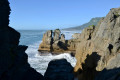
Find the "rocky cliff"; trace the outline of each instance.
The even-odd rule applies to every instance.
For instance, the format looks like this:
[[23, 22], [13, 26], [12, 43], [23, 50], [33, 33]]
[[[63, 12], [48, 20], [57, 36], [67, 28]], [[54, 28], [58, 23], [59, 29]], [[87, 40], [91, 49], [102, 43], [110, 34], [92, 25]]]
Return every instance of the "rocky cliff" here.
[[[80, 35], [79, 37], [80, 41], [79, 45], [77, 46], [76, 53], [75, 58], [76, 56], [77, 62], [77, 63], [74, 69], [75, 72], [77, 72], [79, 79], [80, 80], [93, 80], [98, 72], [102, 71], [104, 68], [109, 69], [119, 68], [120, 66], [119, 60], [120, 50], [120, 8], [114, 8], [110, 10], [110, 11], [105, 18], [102, 18], [99, 22], [96, 27], [92, 26], [91, 28], [85, 29], [83, 31]], [[85, 75], [89, 75], [88, 79], [85, 78]], [[103, 80], [110, 80], [108, 79], [100, 79]], [[98, 79], [100, 77], [99, 75]], [[91, 56], [93, 57], [88, 57]], [[112, 79], [113, 80], [116, 78]], [[96, 80], [98, 80], [97, 78]], [[97, 56], [99, 57], [96, 57]]]
[[25, 50], [27, 49], [27, 46], [23, 46], [19, 45], [19, 43], [20, 33], [19, 33], [15, 30], [8, 26], [9, 24], [9, 19], [10, 9], [8, 0], [0, 0], [0, 46], [1, 44], [0, 49], [0, 80], [44, 80], [43, 76], [37, 72], [32, 68], [30, 66], [28, 63], [28, 57], [26, 53], [25, 54]]

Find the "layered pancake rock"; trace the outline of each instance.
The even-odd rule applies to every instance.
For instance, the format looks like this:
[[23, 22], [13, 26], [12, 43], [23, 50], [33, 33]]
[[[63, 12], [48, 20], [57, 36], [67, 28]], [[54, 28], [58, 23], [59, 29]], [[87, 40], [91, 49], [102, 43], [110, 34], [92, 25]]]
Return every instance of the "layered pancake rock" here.
[[[120, 34], [120, 8], [114, 8], [110, 10], [110, 11], [105, 18], [101, 19], [100, 21], [94, 29], [95, 30], [90, 31], [90, 34], [88, 31], [90, 30], [84, 29], [83, 31], [79, 37], [80, 41], [79, 45], [77, 46], [76, 53], [75, 58], [76, 56], [77, 62], [77, 63], [74, 69], [75, 72], [79, 72], [78, 73], [79, 80], [93, 80], [96, 75], [97, 72], [101, 71], [106, 68], [107, 70], [111, 69], [118, 68], [120, 67]], [[120, 75], [120, 71], [116, 72], [114, 72], [114, 70], [110, 70], [112, 71], [109, 75], [116, 73], [114, 76], [117, 76], [119, 72]], [[104, 72], [106, 72], [104, 78], [105, 79], [100, 79], [102, 80], [110, 80], [110, 78], [108, 79], [107, 78], [108, 75], [106, 73], [107, 73], [107, 71]], [[84, 76], [89, 75], [88, 79]], [[100, 76], [99, 75], [97, 79], [99, 79]], [[113, 76], [108, 76], [110, 77], [112, 78]], [[116, 79], [115, 78], [111, 80], [114, 80]], [[90, 35], [87, 35], [88, 34]]]
[[39, 47], [38, 51], [43, 52], [52, 52], [54, 54], [58, 54], [66, 52], [71, 53], [75, 53], [76, 48], [76, 44], [80, 41], [75, 40], [77, 39], [65, 40], [65, 35], [60, 33], [62, 32], [58, 29], [56, 29], [55, 31], [54, 29], [54, 33], [52, 30], [50, 30], [45, 33], [44, 33], [43, 37], [42, 42]]

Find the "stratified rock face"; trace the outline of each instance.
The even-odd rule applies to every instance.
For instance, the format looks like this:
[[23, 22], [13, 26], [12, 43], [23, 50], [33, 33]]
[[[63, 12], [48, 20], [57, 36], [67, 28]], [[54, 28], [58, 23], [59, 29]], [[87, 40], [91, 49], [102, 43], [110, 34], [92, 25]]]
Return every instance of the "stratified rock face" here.
[[56, 29], [56, 31], [55, 29], [53, 33], [52, 30], [46, 32], [43, 36], [42, 42], [39, 47], [38, 51], [43, 52], [41, 53], [47, 52], [45, 51], [52, 52], [54, 54], [58, 54], [66, 52], [68, 53], [72, 53], [75, 54], [75, 52], [77, 45], [78, 44], [80, 40], [78, 39], [65, 40], [65, 35], [60, 33], [62, 32], [58, 29]]
[[44, 34], [43, 41], [44, 42], [46, 43], [44, 44], [51, 45], [52, 43], [52, 30], [48, 31]]
[[[75, 69], [74, 69], [76, 73], [79, 69], [83, 70], [82, 64], [86, 62], [85, 61], [87, 57], [87, 55], [91, 55], [94, 52], [101, 56], [101, 57], [97, 63], [96, 70], [99, 71], [103, 70], [104, 68], [111, 69], [118, 67], [120, 67], [120, 63], [116, 63], [119, 61], [117, 61], [120, 57], [119, 58], [120, 48], [120, 8], [115, 8], [111, 9], [107, 16], [105, 18], [101, 19], [101, 20], [95, 28], [96, 29], [92, 28], [83, 30], [83, 32], [82, 32], [80, 37], [81, 41], [77, 47], [76, 51], [76, 55], [77, 63]], [[89, 62], [89, 64], [93, 64], [92, 62]], [[89, 65], [88, 68], [90, 67]], [[90, 65], [92, 66], [94, 65]], [[91, 29], [93, 30], [90, 30]], [[88, 34], [90, 35], [87, 35]], [[113, 64], [115, 65], [112, 65]]]
[[52, 34], [52, 30], [47, 31], [43, 36], [43, 38], [42, 41], [44, 41], [40, 44], [39, 49], [39, 50], [44, 51], [51, 51], [51, 49], [53, 41]]
[[54, 38], [52, 46], [52, 52], [57, 53], [57, 52], [60, 53], [61, 52], [62, 53], [65, 49], [66, 51], [67, 47], [65, 43], [65, 35], [60, 33], [62, 32], [58, 29], [57, 29], [55, 30], [54, 31], [54, 37], [52, 38]]
[[25, 54], [25, 50], [27, 49], [27, 46], [22, 46], [18, 45], [19, 43], [20, 33], [19, 33], [10, 27], [8, 26], [9, 22], [9, 19], [10, 9], [8, 0], [0, 0], [0, 80], [44, 80], [43, 76], [37, 72], [32, 68], [30, 66], [27, 61], [28, 57], [26, 53]]
[[46, 80], [74, 80], [73, 69], [73, 68], [69, 62], [68, 63], [66, 59], [61, 59], [59, 60], [52, 60], [49, 64], [46, 72], [44, 76]]
[[60, 41], [64, 42], [65, 44], [65, 36], [66, 35], [62, 34], [61, 35]]
[[57, 30], [54, 30], [54, 42], [59, 40], [60, 38], [61, 31], [59, 29], [55, 29]]
[[[43, 35], [42, 43], [40, 44], [39, 49], [38, 49], [40, 52], [46, 52], [47, 50], [48, 52], [52, 52], [52, 53], [63, 53], [65, 50], [67, 50], [67, 44], [66, 44], [65, 35], [64, 34], [61, 34], [61, 31], [59, 29], [54, 30], [54, 32], [52, 32], [52, 30], [48, 31]], [[54, 33], [54, 34], [53, 34]]]

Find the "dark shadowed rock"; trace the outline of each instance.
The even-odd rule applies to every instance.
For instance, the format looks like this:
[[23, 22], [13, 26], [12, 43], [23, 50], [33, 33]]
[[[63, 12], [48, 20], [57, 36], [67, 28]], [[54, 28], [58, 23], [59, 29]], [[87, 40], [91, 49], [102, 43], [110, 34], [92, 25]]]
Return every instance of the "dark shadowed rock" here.
[[120, 80], [120, 68], [114, 68], [116, 69], [111, 69], [109, 70], [105, 69], [100, 72], [96, 77], [95, 80]]
[[8, 17], [9, 19], [10, 9], [8, 0], [0, 0], [0, 26], [1, 28], [5, 28], [5, 26], [8, 27], [9, 21]]
[[66, 59], [61, 59], [59, 60], [52, 60], [48, 65], [47, 71], [46, 71], [44, 76], [46, 80], [74, 80], [73, 72], [73, 68], [69, 62], [68, 63]]
[[[78, 78], [78, 80], [94, 80], [96, 75], [97, 75], [99, 71], [96, 70], [96, 68], [97, 64], [100, 59], [100, 55], [99, 55], [95, 52], [94, 51], [91, 55], [87, 55], [85, 61], [85, 63], [80, 64], [82, 65], [82, 69], [78, 68], [80, 69], [74, 74], [77, 75]], [[80, 74], [78, 75], [76, 74]]]
[[32, 68], [30, 66], [28, 63], [28, 57], [26, 53], [25, 52], [26, 48], [27, 50], [27, 46], [23, 46], [19, 45], [19, 43], [20, 33], [19, 33], [15, 30], [12, 28], [8, 26], [9, 22], [9, 19], [10, 9], [8, 0], [0, 0], [0, 80], [44, 80], [44, 77], [42, 75]]

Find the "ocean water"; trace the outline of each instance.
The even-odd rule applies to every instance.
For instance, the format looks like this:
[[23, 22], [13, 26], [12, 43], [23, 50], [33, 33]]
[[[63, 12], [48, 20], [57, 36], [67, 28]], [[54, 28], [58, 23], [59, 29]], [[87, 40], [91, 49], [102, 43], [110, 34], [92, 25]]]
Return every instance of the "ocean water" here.
[[[21, 33], [20, 43], [18, 44], [22, 45], [26, 45], [28, 46], [28, 50], [27, 48], [26, 52], [28, 55], [28, 61], [33, 68], [37, 70], [36, 71], [41, 73], [43, 76], [48, 66], [48, 64], [51, 60], [55, 59], [59, 59], [63, 58], [67, 59], [68, 63], [69, 61], [73, 67], [76, 65], [76, 61], [75, 57], [73, 57], [69, 54], [68, 53], [64, 53], [59, 55], [51, 55], [51, 53], [46, 53], [46, 55], [41, 55], [40, 51], [39, 53], [38, 50], [39, 46], [42, 41], [43, 34], [47, 31], [43, 30], [19, 30], [17, 31]], [[71, 39], [73, 34], [76, 33], [80, 33], [80, 31], [77, 32], [73, 31], [61, 31], [64, 35], [65, 33], [66, 38], [65, 36], [66, 39]]]

